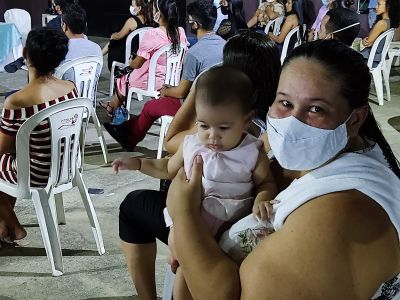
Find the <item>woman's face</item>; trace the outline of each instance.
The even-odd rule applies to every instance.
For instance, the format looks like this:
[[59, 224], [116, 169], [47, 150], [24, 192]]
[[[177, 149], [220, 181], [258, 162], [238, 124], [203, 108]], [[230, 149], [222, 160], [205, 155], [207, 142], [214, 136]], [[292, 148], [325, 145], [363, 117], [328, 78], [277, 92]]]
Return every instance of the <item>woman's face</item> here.
[[132, 7], [136, 14], [138, 14], [140, 11], [140, 6], [137, 5], [136, 0], [132, 0]]
[[380, 15], [386, 12], [386, 0], [378, 0], [377, 4], [375, 10], [376, 8], [376, 14], [379, 15]]
[[287, 12], [291, 12], [292, 10], [292, 6], [293, 2], [290, 0], [288, 0], [285, 5], [286, 9]]
[[280, 78], [276, 98], [269, 110], [268, 115], [273, 118], [283, 118], [293, 116], [304, 123], [314, 127], [326, 129], [333, 129], [340, 125], [349, 117], [351, 110], [347, 102], [340, 93], [340, 82], [336, 80], [320, 62], [302, 57], [293, 60], [283, 69]]

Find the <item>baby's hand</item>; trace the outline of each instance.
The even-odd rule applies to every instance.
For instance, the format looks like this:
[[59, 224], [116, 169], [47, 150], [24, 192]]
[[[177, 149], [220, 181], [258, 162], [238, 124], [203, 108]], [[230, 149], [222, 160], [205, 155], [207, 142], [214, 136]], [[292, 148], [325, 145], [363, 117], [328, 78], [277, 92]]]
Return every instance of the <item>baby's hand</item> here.
[[126, 157], [124, 158], [119, 158], [113, 161], [112, 165], [113, 169], [116, 173], [117, 175], [120, 170], [140, 170], [141, 165], [141, 161], [139, 158], [135, 157]]
[[262, 220], [266, 220], [271, 218], [273, 211], [272, 205], [275, 204], [279, 203], [279, 200], [265, 200], [263, 201], [255, 201], [254, 205], [253, 206], [253, 213], [255, 217], [257, 217]]

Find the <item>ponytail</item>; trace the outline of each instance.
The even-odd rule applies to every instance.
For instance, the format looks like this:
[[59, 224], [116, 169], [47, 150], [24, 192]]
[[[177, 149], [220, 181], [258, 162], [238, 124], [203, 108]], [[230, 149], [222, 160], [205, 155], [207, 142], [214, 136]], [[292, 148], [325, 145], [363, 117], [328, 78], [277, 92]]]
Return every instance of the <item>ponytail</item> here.
[[171, 43], [172, 53], [177, 54], [178, 53], [180, 41], [180, 35], [178, 27], [179, 13], [177, 5], [174, 0], [158, 0], [158, 7], [161, 13], [167, 20], [167, 35]]

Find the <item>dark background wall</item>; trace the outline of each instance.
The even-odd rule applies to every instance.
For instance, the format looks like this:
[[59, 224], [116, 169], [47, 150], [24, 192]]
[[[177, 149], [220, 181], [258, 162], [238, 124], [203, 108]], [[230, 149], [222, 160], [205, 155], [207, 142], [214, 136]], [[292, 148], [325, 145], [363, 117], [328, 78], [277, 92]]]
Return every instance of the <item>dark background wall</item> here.
[[[108, 37], [112, 33], [121, 29], [126, 19], [130, 17], [129, 7], [131, 4], [131, 0], [83, 0], [79, 0], [80, 4], [84, 7], [87, 13], [88, 25], [88, 35], [103, 36]], [[186, 14], [185, 15], [186, 0], [177, 0], [180, 17], [180, 22], [181, 26], [185, 26], [185, 22]]]

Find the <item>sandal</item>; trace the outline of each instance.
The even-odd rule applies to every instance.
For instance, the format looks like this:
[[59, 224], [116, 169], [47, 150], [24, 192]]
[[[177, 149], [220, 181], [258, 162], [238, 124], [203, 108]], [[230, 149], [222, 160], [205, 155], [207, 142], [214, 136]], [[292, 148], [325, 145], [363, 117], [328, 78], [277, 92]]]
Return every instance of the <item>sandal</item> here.
[[110, 102], [99, 101], [99, 106], [105, 109], [107, 113], [107, 114], [109, 117], [113, 117], [114, 115], [114, 107], [110, 105]]

